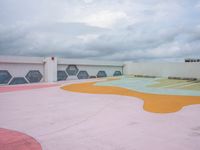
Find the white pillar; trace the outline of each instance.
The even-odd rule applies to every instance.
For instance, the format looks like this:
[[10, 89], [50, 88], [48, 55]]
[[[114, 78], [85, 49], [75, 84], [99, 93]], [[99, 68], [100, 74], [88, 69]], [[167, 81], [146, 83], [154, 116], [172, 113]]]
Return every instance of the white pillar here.
[[45, 61], [44, 66], [45, 78], [45, 82], [56, 82], [57, 80], [57, 58], [55, 57], [48, 57], [44, 59], [44, 63]]
[[123, 69], [123, 73], [124, 75], [128, 75], [132, 74], [132, 70], [131, 72], [132, 68], [131, 70], [133, 62], [129, 61], [125, 61], [127, 62], [124, 62]]

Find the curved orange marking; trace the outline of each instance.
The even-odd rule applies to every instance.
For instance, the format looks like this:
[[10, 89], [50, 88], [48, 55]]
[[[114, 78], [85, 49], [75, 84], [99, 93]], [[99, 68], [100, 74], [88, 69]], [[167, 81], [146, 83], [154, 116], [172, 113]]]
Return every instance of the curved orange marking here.
[[168, 113], [175, 112], [180, 110], [185, 106], [196, 104], [200, 104], [200, 97], [198, 96], [181, 96], [167, 95], [163, 95], [144, 93], [135, 91], [119, 87], [109, 86], [97, 86], [93, 85], [97, 82], [87, 82], [89, 83], [85, 83], [73, 84], [62, 87], [62, 89], [74, 92], [88, 93], [93, 94], [114, 94], [128, 96], [137, 97], [143, 100], [144, 102], [143, 108], [147, 111], [157, 113]]
[[6, 129], [0, 128], [0, 150], [42, 150], [41, 145], [33, 138], [25, 134], [19, 132]]

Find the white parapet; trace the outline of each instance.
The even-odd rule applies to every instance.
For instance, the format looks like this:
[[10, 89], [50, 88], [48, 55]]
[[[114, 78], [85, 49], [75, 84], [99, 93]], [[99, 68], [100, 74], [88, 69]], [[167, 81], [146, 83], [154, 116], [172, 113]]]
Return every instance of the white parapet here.
[[200, 63], [194, 63], [176, 62], [160, 62], [162, 63], [156, 62], [148, 62], [150, 63], [144, 62], [126, 62], [124, 65], [124, 74], [129, 75], [133, 74], [136, 75], [148, 75], [152, 76], [169, 77], [175, 77], [192, 78], [200, 78]]
[[121, 75], [121, 74], [128, 75], [144, 75], [166, 77], [175, 77], [196, 78], [200, 78], [200, 63], [196, 62], [197, 63], [186, 63], [184, 62], [180, 63], [176, 62], [172, 63], [164, 62], [161, 63], [157, 62], [152, 63], [140, 62], [136, 62], [128, 61], [130, 62], [110, 61], [102, 61], [82, 59], [69, 59], [53, 57], [34, 57], [4, 56], [0, 56], [0, 85], [13, 84], [33, 83], [38, 82], [53, 82], [66, 80], [79, 79], [84, 79], [100, 77], [105, 77]]
[[98, 77], [105, 77], [109, 76], [118, 75], [123, 72], [123, 62], [89, 60], [83, 59], [68, 59], [53, 57], [34, 57], [14, 56], [0, 56], [0, 85], [11, 84], [36, 83], [34, 82], [54, 82], [64, 80], [80, 79], [84, 79]]

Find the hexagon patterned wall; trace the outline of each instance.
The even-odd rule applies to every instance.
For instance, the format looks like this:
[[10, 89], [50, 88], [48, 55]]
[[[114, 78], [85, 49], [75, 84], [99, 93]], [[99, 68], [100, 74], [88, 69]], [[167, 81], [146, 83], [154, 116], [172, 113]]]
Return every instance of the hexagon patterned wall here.
[[107, 75], [105, 71], [99, 71], [97, 74], [98, 79], [99, 78], [103, 77], [107, 77]]
[[10, 85], [22, 84], [24, 84], [28, 83], [25, 79], [24, 77], [15, 77], [11, 80]]
[[8, 83], [12, 77], [8, 71], [6, 70], [0, 70], [0, 84], [8, 84]]
[[121, 71], [115, 71], [113, 75], [114, 76], [121, 76], [122, 75]]
[[74, 76], [78, 73], [78, 69], [76, 65], [69, 65], [66, 70], [66, 72], [67, 72], [69, 76]]
[[66, 80], [68, 76], [64, 70], [58, 70], [57, 73], [57, 81], [61, 81]]
[[96, 76], [91, 76], [88, 78], [92, 78], [90, 79], [95, 78], [96, 78]]
[[25, 76], [27, 80], [31, 83], [41, 82], [39, 81], [42, 79], [42, 75], [39, 70], [32, 70], [28, 72], [26, 76]]
[[89, 77], [89, 73], [88, 75], [87, 71], [80, 71], [77, 76], [79, 80], [80, 79], [88, 79]]

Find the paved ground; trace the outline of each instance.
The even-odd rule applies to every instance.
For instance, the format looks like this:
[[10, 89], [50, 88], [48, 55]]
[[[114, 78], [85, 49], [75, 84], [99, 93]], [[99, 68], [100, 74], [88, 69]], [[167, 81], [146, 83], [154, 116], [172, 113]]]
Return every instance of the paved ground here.
[[194, 105], [188, 106], [175, 113], [160, 114], [148, 112], [143, 110], [143, 101], [137, 98], [125, 96], [111, 95], [104, 95], [77, 93], [66, 91], [59, 88], [59, 86], [53, 86], [55, 87], [50, 87], [28, 90], [4, 92], [0, 93], [0, 128], [15, 130], [26, 134], [32, 137], [40, 143], [43, 150], [126, 150], [179, 150], [196, 150], [200, 149], [200, 105]]
[[0, 149], [3, 150], [42, 150], [40, 143], [39, 143], [33, 138], [23, 133], [19, 133], [21, 132], [6, 129], [0, 128]]

